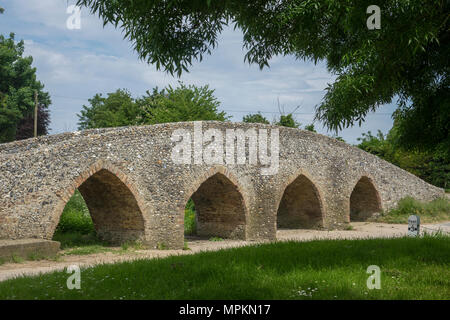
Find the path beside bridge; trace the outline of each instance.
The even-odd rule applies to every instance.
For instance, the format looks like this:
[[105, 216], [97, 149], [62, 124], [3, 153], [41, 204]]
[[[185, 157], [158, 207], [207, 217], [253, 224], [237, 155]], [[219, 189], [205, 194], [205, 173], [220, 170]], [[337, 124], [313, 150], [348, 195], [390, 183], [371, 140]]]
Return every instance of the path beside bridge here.
[[[0, 266], [0, 281], [18, 277], [35, 275], [57, 271], [62, 271], [68, 266], [73, 265], [77, 265], [81, 267], [88, 267], [104, 263], [114, 263], [139, 259], [145, 259], [160, 258], [175, 255], [193, 254], [204, 251], [213, 251], [228, 248], [245, 246], [255, 244], [260, 242], [255, 242], [236, 240], [212, 241], [193, 238], [188, 240], [188, 246], [191, 250], [140, 250], [123, 252], [118, 247], [116, 251], [86, 255], [63, 255], [56, 261], [51, 260], [31, 261], [25, 261], [21, 263], [6, 263]], [[353, 239], [380, 238], [401, 237], [407, 235], [407, 225], [403, 224], [369, 223], [370, 222], [351, 222], [353, 230], [339, 231], [295, 230], [278, 230], [277, 235], [278, 241], [286, 241], [290, 240], [301, 241], [307, 241], [321, 239]], [[450, 222], [435, 224], [426, 224], [422, 225], [422, 231], [430, 233], [436, 232], [439, 230], [450, 234]]]

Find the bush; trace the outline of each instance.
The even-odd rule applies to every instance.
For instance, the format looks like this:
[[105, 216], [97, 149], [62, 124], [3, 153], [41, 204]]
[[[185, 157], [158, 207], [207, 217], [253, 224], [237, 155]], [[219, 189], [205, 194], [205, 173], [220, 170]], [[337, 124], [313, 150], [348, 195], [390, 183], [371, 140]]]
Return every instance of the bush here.
[[429, 183], [442, 188], [448, 188], [450, 185], [450, 162], [448, 157], [445, 152], [437, 150], [433, 152], [429, 151], [407, 150], [398, 145], [396, 127], [393, 127], [386, 137], [379, 129], [377, 134], [373, 136], [370, 131], [367, 133], [363, 133], [361, 138], [357, 138], [360, 142], [357, 146], [365, 151], [373, 154], [411, 173], [415, 175]]
[[194, 203], [192, 199], [189, 199], [186, 206], [185, 211], [184, 225], [185, 231], [185, 235], [192, 235], [196, 233], [196, 219], [195, 215], [196, 215]]
[[383, 214], [379, 219], [381, 221], [393, 223], [407, 223], [407, 220], [410, 215], [416, 215], [420, 216], [422, 222], [436, 222], [450, 219], [450, 201], [445, 198], [439, 198], [429, 202], [421, 202], [411, 197], [407, 197], [402, 199], [398, 202], [397, 207]]
[[87, 235], [95, 232], [94, 226], [88, 209], [84, 200], [77, 189], [74, 194], [71, 198], [66, 205], [62, 214], [58, 225], [55, 233], [79, 233], [83, 235]]

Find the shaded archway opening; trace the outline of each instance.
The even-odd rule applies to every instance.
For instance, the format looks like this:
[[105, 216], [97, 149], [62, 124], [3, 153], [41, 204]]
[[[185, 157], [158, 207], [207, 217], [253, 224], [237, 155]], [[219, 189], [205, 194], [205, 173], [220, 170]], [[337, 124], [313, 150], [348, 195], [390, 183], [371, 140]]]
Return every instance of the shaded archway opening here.
[[376, 213], [381, 211], [381, 205], [378, 193], [375, 187], [371, 181], [368, 177], [362, 177], [355, 186], [351, 194], [350, 199], [350, 221], [365, 221], [370, 218]]
[[[106, 169], [102, 169], [91, 176], [78, 187], [78, 191], [84, 201], [91, 218], [96, 237], [101, 241], [113, 245], [117, 245], [126, 242], [140, 240], [144, 238], [144, 222], [142, 214], [138, 204], [134, 196], [127, 186], [115, 175]], [[86, 215], [86, 211], [80, 210], [79, 215]], [[61, 230], [60, 225], [55, 230]], [[77, 192], [71, 200], [77, 196]], [[60, 218], [60, 224], [62, 223]]]
[[62, 213], [59, 218], [59, 222], [53, 235], [52, 240], [60, 242], [62, 250], [63, 249], [74, 247], [94, 245], [101, 244], [101, 240], [97, 237], [89, 210], [81, 194], [77, 189], [66, 204]]
[[195, 205], [192, 199], [193, 198], [190, 198], [187, 203], [185, 207], [184, 226], [184, 232], [185, 236], [194, 236], [198, 233], [196, 231], [197, 217], [196, 212]]
[[[202, 237], [215, 237], [235, 239], [245, 239], [245, 227], [246, 221], [244, 200], [236, 185], [231, 182], [224, 174], [217, 173], [203, 182], [197, 190], [192, 196], [186, 207], [185, 214], [185, 224], [188, 219], [186, 219], [186, 214], [192, 214], [192, 209], [195, 215], [195, 224], [191, 234]], [[185, 227], [185, 233], [189, 229]]]
[[302, 174], [286, 187], [277, 212], [277, 228], [296, 229], [319, 229], [323, 227], [323, 219], [322, 208], [319, 194], [316, 187], [314, 185], [308, 178], [303, 175]]

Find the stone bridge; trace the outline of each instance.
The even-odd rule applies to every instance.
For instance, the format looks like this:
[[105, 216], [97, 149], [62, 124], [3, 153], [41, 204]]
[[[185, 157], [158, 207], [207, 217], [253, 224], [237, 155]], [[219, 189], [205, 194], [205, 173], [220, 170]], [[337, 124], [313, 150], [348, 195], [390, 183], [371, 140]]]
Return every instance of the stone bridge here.
[[192, 197], [197, 211], [197, 231], [200, 236], [214, 236], [253, 240], [275, 240], [277, 228], [304, 228], [343, 229], [351, 221], [365, 220], [377, 212], [391, 208], [402, 198], [408, 196], [427, 201], [442, 196], [444, 191], [395, 166], [357, 148], [323, 135], [301, 130], [267, 125], [224, 122], [186, 122], [147, 126], [100, 129], [46, 136], [0, 145], [0, 239], [52, 238], [65, 205], [77, 188], [88, 205], [98, 236], [113, 243], [139, 239], [151, 247], [183, 248], [184, 239], [184, 212], [187, 201]]

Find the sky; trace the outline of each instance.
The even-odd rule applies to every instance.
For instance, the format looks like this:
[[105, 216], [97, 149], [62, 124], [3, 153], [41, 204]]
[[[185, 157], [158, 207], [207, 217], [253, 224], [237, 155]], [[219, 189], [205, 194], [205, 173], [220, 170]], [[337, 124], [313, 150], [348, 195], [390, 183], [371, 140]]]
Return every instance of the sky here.
[[[328, 83], [332, 83], [335, 77], [327, 71], [325, 64], [301, 61], [289, 56], [277, 56], [269, 61], [270, 68], [261, 69], [256, 65], [250, 65], [244, 61], [245, 51], [242, 47], [242, 33], [230, 27], [225, 29], [220, 37], [218, 47], [201, 62], [194, 63], [190, 70], [179, 78], [158, 70], [154, 66], [139, 60], [129, 41], [123, 38], [122, 31], [111, 26], [103, 27], [101, 19], [93, 15], [84, 7], [81, 11], [81, 29], [69, 29], [65, 22], [71, 17], [66, 8], [76, 2], [65, 0], [0, 0], [0, 6], [5, 9], [4, 14], [0, 14], [0, 34], [6, 36], [13, 31], [17, 41], [25, 40], [25, 55], [33, 56], [33, 65], [37, 70], [37, 77], [45, 86], [44, 90], [50, 93], [52, 104], [50, 108], [51, 119], [50, 134], [77, 130], [78, 113], [96, 93], [107, 94], [121, 88], [127, 89], [136, 97], [144, 95], [146, 91], [157, 87], [161, 89], [169, 85], [176, 86], [178, 81], [199, 86], [208, 84], [210, 88], [215, 90], [215, 95], [221, 103], [220, 109], [232, 116], [232, 121], [241, 121], [245, 114], [260, 112], [271, 122], [279, 114], [278, 101], [286, 114], [296, 109], [295, 118], [303, 126], [313, 122], [315, 108], [321, 101]], [[377, 132], [378, 128], [385, 134], [392, 126], [391, 114], [395, 109], [394, 103], [380, 107], [376, 113], [369, 114], [363, 124], [342, 130], [337, 134], [350, 143], [357, 143], [357, 138], [367, 131]], [[320, 122], [314, 122], [315, 128], [320, 133], [332, 135]]]

